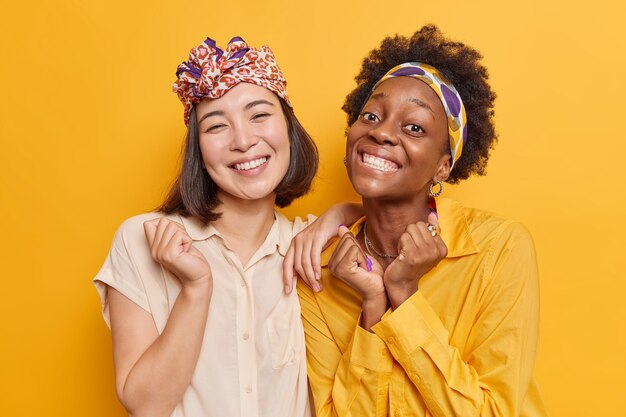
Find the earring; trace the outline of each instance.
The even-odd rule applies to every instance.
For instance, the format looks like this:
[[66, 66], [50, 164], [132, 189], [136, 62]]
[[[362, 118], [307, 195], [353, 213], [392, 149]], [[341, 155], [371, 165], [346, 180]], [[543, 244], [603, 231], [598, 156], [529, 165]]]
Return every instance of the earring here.
[[[429, 188], [429, 192], [430, 196], [435, 197], [437, 197], [441, 195], [443, 191], [443, 185], [441, 181], [437, 180], [436, 180], [430, 184]], [[433, 191], [433, 187], [436, 185], [440, 186], [439, 187], [439, 190], [436, 192]]]
[[343, 162], [344, 166], [348, 167], [347, 166], [347, 161], [345, 156], [343, 159]]

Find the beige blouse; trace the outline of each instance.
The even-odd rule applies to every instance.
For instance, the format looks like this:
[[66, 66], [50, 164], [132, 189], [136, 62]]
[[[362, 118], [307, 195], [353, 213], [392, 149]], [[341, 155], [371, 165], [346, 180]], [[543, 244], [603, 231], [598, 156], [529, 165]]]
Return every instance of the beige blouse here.
[[[309, 410], [303, 329], [300, 317], [300, 307], [296, 292], [284, 295], [282, 283], [282, 262], [292, 237], [306, 226], [307, 221], [296, 219], [293, 223], [277, 212], [274, 223], [265, 241], [246, 265], [242, 266], [236, 254], [229, 249], [219, 232], [211, 225], [205, 226], [195, 219], [172, 215], [165, 216], [183, 224], [195, 245], [208, 260], [212, 270], [214, 286], [202, 348], [191, 383], [171, 417], [189, 417], [234, 416], [251, 417], [310, 416]], [[115, 235], [110, 253], [94, 281], [102, 301], [104, 319], [110, 327], [107, 297], [107, 286], [111, 286], [152, 315], [158, 332], [162, 332], [181, 287], [179, 281], [152, 259], [144, 232], [143, 221], [164, 216], [161, 212], [135, 216], [123, 223]]]

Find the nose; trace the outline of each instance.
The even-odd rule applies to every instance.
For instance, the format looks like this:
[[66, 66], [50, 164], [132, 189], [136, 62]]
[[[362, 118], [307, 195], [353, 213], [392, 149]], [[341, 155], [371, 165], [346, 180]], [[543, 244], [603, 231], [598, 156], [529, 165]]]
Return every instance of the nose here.
[[233, 136], [231, 144], [231, 150], [245, 152], [254, 146], [259, 142], [259, 136], [255, 133], [254, 129], [249, 126], [241, 126], [233, 130]]
[[386, 144], [390, 145], [394, 145], [398, 144], [398, 138], [395, 131], [394, 127], [390, 121], [384, 121], [386, 122], [380, 123], [371, 129], [368, 133], [369, 137], [370, 137], [378, 143], [382, 145]]

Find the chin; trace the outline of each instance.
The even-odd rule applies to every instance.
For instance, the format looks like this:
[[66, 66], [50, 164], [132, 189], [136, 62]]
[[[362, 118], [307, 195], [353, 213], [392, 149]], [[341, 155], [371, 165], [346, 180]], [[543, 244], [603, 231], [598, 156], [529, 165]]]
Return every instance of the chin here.
[[370, 199], [385, 198], [387, 193], [386, 193], [379, 189], [375, 187], [365, 186], [360, 186], [353, 184], [354, 190], [364, 199]]
[[260, 200], [268, 198], [272, 198], [275, 199], [275, 195], [274, 191], [275, 187], [269, 187], [265, 188], [252, 190], [247, 190], [241, 197], [248, 200]]

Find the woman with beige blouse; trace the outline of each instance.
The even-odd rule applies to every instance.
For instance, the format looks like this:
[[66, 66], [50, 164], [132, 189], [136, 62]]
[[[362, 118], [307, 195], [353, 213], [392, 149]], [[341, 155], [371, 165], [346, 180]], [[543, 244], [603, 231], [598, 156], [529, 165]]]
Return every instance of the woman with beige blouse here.
[[[293, 235], [306, 227], [307, 221], [290, 221], [274, 210], [276, 205], [283, 207], [307, 192], [316, 171], [318, 159], [315, 145], [295, 117], [285, 89], [286, 83], [269, 47], [251, 48], [240, 38], [233, 38], [223, 51], [210, 38], [191, 51], [189, 61], [180, 64], [174, 89], [184, 106], [187, 135], [180, 175], [158, 212], [136, 216], [121, 224], [107, 259], [94, 281], [102, 299], [105, 319], [111, 328], [118, 397], [131, 416], [246, 416], [309, 416], [304, 343], [299, 304], [295, 293], [284, 295], [280, 267]], [[350, 223], [359, 216], [352, 205], [341, 205], [315, 222], [321, 230], [327, 230], [329, 239], [339, 223]]]

